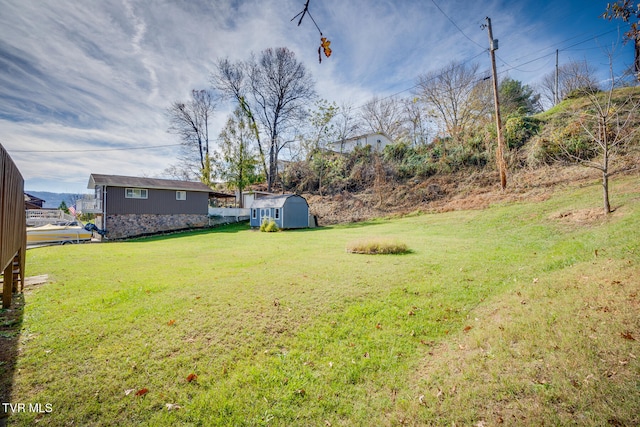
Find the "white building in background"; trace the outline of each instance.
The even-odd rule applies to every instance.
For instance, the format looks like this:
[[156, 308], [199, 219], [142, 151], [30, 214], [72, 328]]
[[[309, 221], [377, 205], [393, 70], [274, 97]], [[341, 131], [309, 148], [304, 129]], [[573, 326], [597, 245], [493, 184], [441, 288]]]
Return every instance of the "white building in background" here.
[[388, 145], [393, 144], [389, 137], [381, 133], [372, 133], [347, 139], [340, 141], [336, 141], [328, 144], [327, 148], [332, 151], [340, 153], [346, 153], [353, 152], [356, 147], [362, 147], [371, 146], [372, 150], [376, 152], [380, 152]]

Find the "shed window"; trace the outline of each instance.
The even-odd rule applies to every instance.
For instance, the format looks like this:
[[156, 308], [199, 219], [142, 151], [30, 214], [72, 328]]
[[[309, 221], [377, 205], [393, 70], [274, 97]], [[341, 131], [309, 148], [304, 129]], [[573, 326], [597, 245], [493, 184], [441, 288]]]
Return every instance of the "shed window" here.
[[280, 217], [280, 210], [281, 209], [277, 208], [275, 210], [275, 219], [279, 219]]
[[255, 209], [252, 209], [252, 218], [255, 219], [257, 218], [257, 209], [253, 208]]
[[147, 189], [135, 188], [126, 188], [125, 193], [125, 198], [146, 199], [148, 198], [148, 191]]
[[185, 191], [176, 191], [176, 200], [180, 200], [183, 201], [187, 199], [187, 192]]

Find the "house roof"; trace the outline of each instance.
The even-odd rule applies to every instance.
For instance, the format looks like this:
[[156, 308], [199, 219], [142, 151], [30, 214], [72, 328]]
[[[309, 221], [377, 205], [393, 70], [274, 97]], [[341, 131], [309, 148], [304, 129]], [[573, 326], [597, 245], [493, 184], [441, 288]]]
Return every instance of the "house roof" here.
[[136, 177], [113, 175], [91, 174], [89, 180], [87, 188], [92, 190], [97, 185], [116, 187], [142, 188], [155, 189], [180, 190], [184, 191], [213, 193], [213, 190], [205, 184], [201, 182], [186, 181]]
[[285, 194], [281, 195], [266, 196], [254, 199], [251, 208], [276, 208], [283, 207], [287, 199], [294, 197], [298, 197], [306, 201], [303, 197], [298, 195], [292, 194]]
[[28, 202], [38, 203], [39, 202], [45, 202], [45, 200], [32, 195], [28, 193], [24, 193], [25, 201]]

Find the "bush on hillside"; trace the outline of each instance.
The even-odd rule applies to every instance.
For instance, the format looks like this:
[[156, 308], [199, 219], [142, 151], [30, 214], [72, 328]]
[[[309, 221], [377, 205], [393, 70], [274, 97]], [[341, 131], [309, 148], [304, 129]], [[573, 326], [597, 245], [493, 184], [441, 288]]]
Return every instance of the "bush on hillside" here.
[[508, 149], [516, 149], [520, 148], [535, 135], [539, 131], [540, 121], [532, 117], [518, 116], [510, 116], [505, 123], [505, 141]]

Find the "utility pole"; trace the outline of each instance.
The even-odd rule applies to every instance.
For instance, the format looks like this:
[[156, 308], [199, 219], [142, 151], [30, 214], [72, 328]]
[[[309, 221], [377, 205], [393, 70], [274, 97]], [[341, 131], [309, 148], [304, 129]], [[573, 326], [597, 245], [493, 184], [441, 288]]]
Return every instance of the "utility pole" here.
[[559, 102], [559, 70], [558, 63], [559, 51], [557, 48], [556, 53], [555, 74], [555, 84], [554, 101], [554, 105], [557, 105]]
[[490, 47], [490, 54], [492, 65], [492, 71], [494, 95], [495, 112], [497, 131], [497, 139], [498, 137], [496, 154], [497, 158], [497, 165], [499, 170], [500, 176], [501, 189], [505, 190], [507, 182], [506, 173], [506, 164], [504, 158], [504, 138], [502, 132], [498, 85], [495, 57], [495, 52], [498, 48], [498, 40], [493, 38], [491, 22], [490, 18], [486, 17]]

